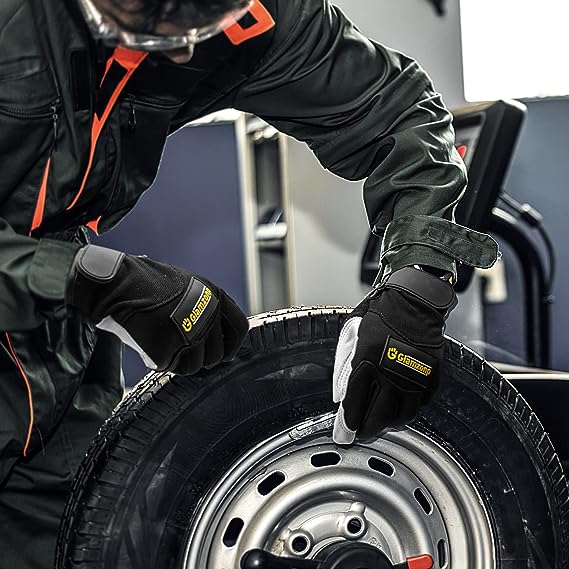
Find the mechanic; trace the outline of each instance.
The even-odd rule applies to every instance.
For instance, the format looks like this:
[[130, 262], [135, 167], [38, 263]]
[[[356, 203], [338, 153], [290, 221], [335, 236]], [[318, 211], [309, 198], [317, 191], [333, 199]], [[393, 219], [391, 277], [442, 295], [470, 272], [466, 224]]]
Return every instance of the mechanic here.
[[[130, 211], [155, 178], [167, 135], [200, 116], [228, 107], [254, 113], [287, 134], [307, 143], [325, 168], [348, 180], [365, 179], [364, 200], [372, 231], [384, 237], [378, 286], [356, 309], [341, 334], [334, 373], [334, 399], [341, 403], [334, 432], [335, 442], [348, 443], [411, 420], [436, 390], [445, 318], [456, 302], [453, 290], [457, 262], [480, 267], [490, 266], [497, 256], [495, 241], [452, 222], [454, 209], [466, 185], [465, 168], [456, 151], [450, 115], [425, 72], [413, 60], [365, 38], [340, 11], [323, 0], [2, 0], [0, 7], [0, 319], [0, 416], [0, 547], [2, 568], [51, 568], [58, 525], [71, 480], [92, 438], [122, 397], [121, 340], [137, 350], [150, 368], [188, 375], [234, 357], [248, 329], [245, 315], [221, 289], [190, 270], [88, 244], [87, 226], [97, 234], [111, 229]], [[188, 232], [200, 205], [188, 206]]]

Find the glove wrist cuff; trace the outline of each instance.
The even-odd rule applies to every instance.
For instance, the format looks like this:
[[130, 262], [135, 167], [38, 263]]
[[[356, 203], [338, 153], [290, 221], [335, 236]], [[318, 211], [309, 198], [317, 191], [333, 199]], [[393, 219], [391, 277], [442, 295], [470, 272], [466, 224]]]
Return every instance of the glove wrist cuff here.
[[116, 276], [125, 257], [124, 253], [93, 245], [88, 245], [81, 248], [77, 253], [73, 261], [68, 280], [66, 292], [66, 303], [78, 309], [85, 314], [89, 315], [92, 310], [93, 299], [99, 286], [110, 283]]
[[390, 274], [386, 280], [380, 285], [379, 289], [394, 289], [408, 294], [417, 298], [443, 314], [445, 318], [455, 307], [457, 303], [457, 298], [454, 289], [450, 283], [426, 272], [412, 267], [405, 267]]

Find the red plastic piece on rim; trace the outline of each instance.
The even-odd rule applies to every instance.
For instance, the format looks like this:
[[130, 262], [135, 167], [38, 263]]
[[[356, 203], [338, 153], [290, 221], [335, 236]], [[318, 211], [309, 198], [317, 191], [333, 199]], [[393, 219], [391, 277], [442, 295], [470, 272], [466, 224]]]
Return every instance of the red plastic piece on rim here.
[[417, 557], [408, 558], [407, 561], [408, 569], [433, 569], [433, 558], [429, 555], [415, 556]]
[[468, 147], [464, 145], [461, 145], [457, 147], [457, 150], [462, 159], [464, 160], [465, 157], [468, 149]]

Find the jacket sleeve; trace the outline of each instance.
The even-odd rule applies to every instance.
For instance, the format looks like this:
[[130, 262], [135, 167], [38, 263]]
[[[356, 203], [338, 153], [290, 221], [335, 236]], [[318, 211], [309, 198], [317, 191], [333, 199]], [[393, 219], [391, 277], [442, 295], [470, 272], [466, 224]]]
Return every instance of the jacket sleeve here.
[[75, 255], [80, 246], [79, 244], [49, 239], [35, 239], [16, 233], [4, 219], [0, 218], [0, 331], [7, 332], [29, 330], [38, 326], [48, 318], [54, 317], [64, 309], [65, 288], [68, 274]]
[[422, 264], [456, 272], [455, 260], [475, 266], [490, 266], [496, 258], [497, 244], [488, 236], [454, 224], [454, 210], [466, 186], [465, 167], [455, 148], [451, 116], [427, 75], [414, 60], [364, 37], [339, 9], [329, 4], [328, 0], [283, 0], [276, 2], [276, 29], [272, 45], [258, 66], [236, 95], [234, 106], [238, 109], [256, 114], [283, 132], [307, 143], [325, 168], [348, 180], [366, 179], [364, 186], [364, 202], [371, 229], [376, 234], [384, 237], [381, 260], [388, 272], [408, 265]]

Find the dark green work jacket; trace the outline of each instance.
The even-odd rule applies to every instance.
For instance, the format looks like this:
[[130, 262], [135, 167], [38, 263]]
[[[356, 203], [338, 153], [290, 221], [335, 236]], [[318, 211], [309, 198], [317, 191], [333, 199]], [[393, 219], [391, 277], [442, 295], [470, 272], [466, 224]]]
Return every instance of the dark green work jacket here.
[[[420, 263], [455, 271], [455, 260], [481, 265], [492, 264], [496, 246], [485, 237], [452, 224], [453, 210], [466, 185], [465, 168], [454, 148], [451, 117], [425, 72], [411, 59], [367, 39], [328, 0], [264, 0], [243, 22], [240, 35], [222, 34], [198, 46], [193, 60], [179, 66], [156, 54], [146, 58], [121, 93], [99, 137], [89, 168], [93, 117], [105, 95], [99, 87], [107, 60], [113, 52], [94, 44], [73, 0], [0, 0], [0, 331], [7, 332], [35, 391], [36, 424], [48, 430], [57, 421], [90, 356], [94, 339], [93, 327], [64, 312], [64, 294], [67, 272], [81, 240], [79, 228], [96, 220], [100, 233], [117, 224], [154, 180], [167, 135], [188, 122], [219, 109], [231, 107], [257, 115], [284, 132], [308, 144], [325, 168], [348, 180], [365, 179], [364, 197], [371, 228], [384, 237], [383, 260], [389, 269]], [[21, 453], [25, 431], [21, 437], [0, 445], [10, 453]], [[0, 351], [0, 371], [12, 367], [16, 364]], [[31, 448], [38, 445], [32, 434]]]

